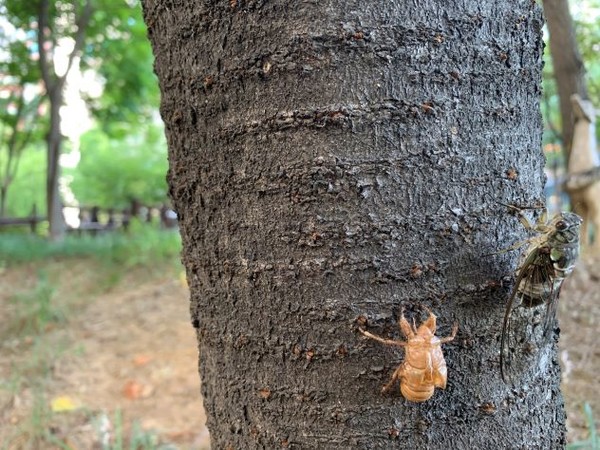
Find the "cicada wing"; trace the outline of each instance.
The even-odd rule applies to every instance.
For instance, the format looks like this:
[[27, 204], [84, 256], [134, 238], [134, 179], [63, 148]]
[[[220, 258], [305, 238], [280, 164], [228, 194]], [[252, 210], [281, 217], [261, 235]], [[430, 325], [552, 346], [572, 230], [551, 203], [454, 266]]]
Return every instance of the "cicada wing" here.
[[516, 310], [521, 304], [521, 295], [518, 288], [521, 283], [529, 274], [531, 268], [522, 267], [519, 271], [515, 284], [506, 307], [503, 323], [501, 337], [500, 368], [503, 381], [508, 384], [513, 382], [515, 374], [515, 352], [518, 346], [517, 345], [518, 330], [514, 330], [514, 323], [513, 316]]
[[542, 339], [543, 337], [542, 345], [546, 345], [550, 339], [552, 335], [552, 333], [556, 319], [556, 315], [559, 297], [562, 286], [563, 280], [561, 279], [559, 280], [554, 280], [551, 292], [546, 302], [545, 314], [543, 322], [543, 332]]
[[541, 333], [536, 344], [537, 348], [537, 355], [535, 365], [535, 369], [538, 370], [541, 368], [541, 360], [543, 355], [547, 354], [547, 348], [553, 335], [554, 326], [556, 321], [556, 315], [559, 295], [563, 280], [559, 280], [553, 279], [551, 288], [549, 287], [548, 295], [545, 299], [545, 305], [543, 313], [543, 317], [541, 321], [542, 327]]
[[[511, 317], [512, 313], [512, 306], [507, 306], [503, 323], [501, 339], [500, 366], [502, 380], [507, 384], [511, 383], [513, 378], [511, 369], [513, 366], [513, 353], [511, 350], [515, 345], [511, 343], [512, 329]], [[514, 300], [515, 291], [514, 290], [508, 303], [512, 303]]]
[[547, 255], [538, 248], [534, 248], [529, 253], [518, 272], [516, 281], [505, 311], [501, 339], [501, 347], [500, 362], [502, 379], [507, 384], [512, 383], [535, 362], [533, 349], [540, 344], [539, 330], [531, 324], [531, 315], [529, 306], [546, 301], [547, 297], [552, 294], [551, 275], [550, 270], [552, 266], [547, 264]]

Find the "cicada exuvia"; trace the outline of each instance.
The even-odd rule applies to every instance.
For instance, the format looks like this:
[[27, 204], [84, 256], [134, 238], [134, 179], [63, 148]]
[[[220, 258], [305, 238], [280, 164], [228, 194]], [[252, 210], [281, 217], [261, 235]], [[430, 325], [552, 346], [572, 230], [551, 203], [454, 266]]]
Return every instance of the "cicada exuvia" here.
[[508, 249], [512, 250], [529, 243], [516, 274], [516, 281], [507, 304], [502, 327], [500, 361], [502, 379], [507, 383], [512, 381], [530, 365], [532, 358], [535, 362], [535, 367], [539, 366], [542, 354], [551, 336], [554, 325], [559, 294], [564, 280], [573, 270], [579, 255], [579, 238], [582, 219], [576, 214], [569, 212], [560, 212], [548, 222], [545, 210], [535, 225], [531, 225], [519, 208], [511, 206], [520, 214], [519, 219], [527, 229], [536, 232], [535, 236]]
[[404, 361], [397, 367], [388, 383], [382, 389], [383, 394], [392, 388], [396, 381], [400, 381], [400, 392], [408, 400], [412, 402], [423, 402], [429, 400], [433, 395], [436, 387], [445, 389], [447, 381], [447, 366], [442, 352], [441, 345], [453, 341], [458, 331], [458, 323], [454, 324], [451, 335], [440, 339], [435, 334], [437, 326], [436, 317], [428, 308], [423, 307], [429, 314], [428, 319], [417, 328], [413, 319], [412, 326], [405, 317], [403, 310], [398, 323], [402, 334], [406, 337], [406, 341], [386, 339], [371, 333], [359, 327], [359, 331], [368, 338], [373, 339], [384, 344], [404, 348], [405, 352]]

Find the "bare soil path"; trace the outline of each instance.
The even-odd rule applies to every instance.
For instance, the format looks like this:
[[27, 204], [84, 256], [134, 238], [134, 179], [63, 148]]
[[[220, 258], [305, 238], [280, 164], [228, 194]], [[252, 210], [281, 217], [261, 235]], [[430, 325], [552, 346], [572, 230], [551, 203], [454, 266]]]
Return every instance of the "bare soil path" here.
[[[126, 442], [131, 438], [134, 422], [145, 432], [154, 433], [158, 448], [200, 450], [209, 448], [209, 439], [200, 394], [200, 385], [197, 368], [197, 351], [195, 334], [189, 320], [187, 287], [175, 274], [157, 277], [138, 272], [127, 275], [108, 291], [70, 304], [68, 324], [49, 328], [43, 337], [49, 358], [41, 394], [28, 377], [44, 377], [38, 370], [27, 371], [27, 359], [37, 360], [35, 341], [26, 336], [1, 347], [0, 379], [9, 380], [19, 376], [22, 388], [14, 392], [2, 388], [0, 398], [0, 448], [47, 448], [47, 442], [33, 442], [30, 435], [44, 430], [32, 430], [32, 416], [41, 410], [47, 414], [54, 401], [72, 402], [75, 409], [53, 412], [41, 426], [46, 426], [57, 439], [75, 449], [100, 449], [102, 440], [117, 442], [120, 433]], [[0, 285], [11, 286], [10, 290], [17, 291], [31, 285], [36, 272], [32, 270], [11, 270], [0, 275]], [[87, 280], [90, 274], [77, 267], [64, 263], [61, 271], [52, 270], [56, 284], [69, 289], [69, 279]], [[0, 293], [0, 309], [11, 309], [11, 302]], [[118, 410], [121, 414], [123, 431], [119, 431]], [[56, 296], [67, 296], [65, 289], [59, 289]], [[35, 407], [40, 400], [49, 408]]]

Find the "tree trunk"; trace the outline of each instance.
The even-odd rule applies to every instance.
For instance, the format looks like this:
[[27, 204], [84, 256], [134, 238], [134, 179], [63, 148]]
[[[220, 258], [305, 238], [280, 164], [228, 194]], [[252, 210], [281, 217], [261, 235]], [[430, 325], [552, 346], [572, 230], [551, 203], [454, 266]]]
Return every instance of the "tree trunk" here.
[[[539, 105], [541, 74], [542, 14], [534, 1], [475, 0], [455, 3], [439, 0], [385, 2], [357, 0], [288, 3], [280, 0], [228, 2], [145, 0], [143, 4], [162, 92], [161, 110], [169, 145], [169, 181], [183, 239], [183, 257], [191, 290], [191, 312], [199, 343], [202, 390], [214, 449], [300, 448], [305, 449], [405, 448], [410, 449], [559, 448], [565, 444], [565, 421], [556, 356], [536, 376], [530, 373], [512, 388], [500, 380], [499, 339], [504, 309], [519, 255], [489, 255], [525, 237], [523, 226], [497, 201], [528, 205], [541, 203], [544, 182]], [[456, 340], [444, 346], [448, 371], [448, 387], [423, 404], [410, 403], [395, 392], [383, 397], [379, 391], [402, 359], [402, 353], [365, 339], [357, 332], [357, 319], [363, 315], [374, 334], [398, 336], [397, 319], [403, 306], [408, 313], [419, 311], [418, 305], [431, 307], [438, 316], [439, 336], [447, 336], [455, 319], [460, 327]]]
[[572, 17], [570, 13], [568, 0], [543, 0], [544, 13], [546, 17], [549, 31], [550, 51], [559, 98], [562, 127], [562, 138], [568, 162], [573, 137], [574, 119], [571, 101], [571, 95], [577, 94], [584, 99], [588, 99], [587, 85], [585, 79], [585, 68], [579, 51]]
[[7, 192], [7, 187], [3, 186], [0, 186], [0, 218], [4, 218], [6, 211], [6, 201], [8, 190]]
[[59, 191], [60, 169], [60, 155], [62, 136], [60, 122], [60, 108], [62, 104], [62, 88], [49, 93], [50, 112], [49, 131], [46, 138], [47, 144], [47, 153], [46, 201], [47, 215], [49, 223], [49, 230], [50, 238], [54, 240], [59, 240], [63, 238], [65, 231], [65, 226], [64, 217], [62, 211], [62, 203]]
[[60, 174], [60, 157], [62, 140], [60, 111], [64, 98], [63, 91], [68, 74], [72, 67], [76, 57], [83, 46], [85, 34], [92, 12], [91, 0], [86, 0], [78, 14], [74, 15], [76, 30], [72, 37], [74, 41], [73, 50], [69, 55], [66, 69], [63, 75], [56, 77], [54, 62], [50, 54], [49, 50], [56, 45], [57, 36], [52, 37], [53, 29], [50, 12], [51, 6], [50, 0], [39, 0], [37, 40], [39, 52], [39, 65], [44, 85], [50, 106], [49, 131], [46, 138], [47, 144], [47, 157], [46, 201], [50, 238], [56, 241], [64, 238], [66, 228], [62, 208], [62, 203], [59, 190]]

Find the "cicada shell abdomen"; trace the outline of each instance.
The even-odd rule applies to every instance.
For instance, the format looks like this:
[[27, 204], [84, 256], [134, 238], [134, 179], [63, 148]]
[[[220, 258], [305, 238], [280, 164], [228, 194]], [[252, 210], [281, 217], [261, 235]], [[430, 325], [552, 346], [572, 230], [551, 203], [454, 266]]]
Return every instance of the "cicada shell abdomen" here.
[[458, 327], [455, 323], [451, 336], [441, 339], [435, 336], [436, 324], [436, 317], [430, 310], [428, 319], [417, 328], [409, 323], [402, 313], [399, 323], [400, 329], [406, 337], [407, 341], [388, 340], [372, 334], [360, 328], [360, 332], [367, 337], [388, 345], [403, 347], [405, 351], [405, 359], [394, 372], [389, 382], [381, 390], [386, 393], [399, 379], [401, 394], [408, 400], [414, 402], [424, 402], [433, 396], [436, 387], [445, 390], [447, 379], [447, 369], [441, 345], [453, 340], [457, 332]]
[[440, 340], [431, 333], [431, 337], [424, 329], [419, 336], [417, 329], [417, 335], [413, 340], [409, 342], [405, 349], [406, 353], [400, 376], [400, 389], [403, 396], [407, 399], [414, 402], [422, 402], [427, 400], [433, 396], [435, 387], [445, 389], [447, 382], [447, 368], [441, 347]]

